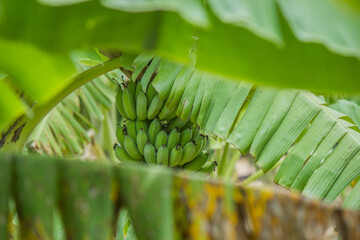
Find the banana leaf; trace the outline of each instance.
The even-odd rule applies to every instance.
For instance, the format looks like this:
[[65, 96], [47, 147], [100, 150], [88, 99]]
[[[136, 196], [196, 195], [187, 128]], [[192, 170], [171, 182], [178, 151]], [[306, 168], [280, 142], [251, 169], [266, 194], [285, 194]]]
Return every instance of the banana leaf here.
[[[152, 167], [136, 164], [121, 166], [97, 163], [44, 158], [40, 156], [18, 156], [0, 157], [1, 167], [8, 163], [10, 172], [14, 172], [15, 185], [11, 185], [11, 181], [1, 181], [1, 187], [11, 189], [11, 194], [17, 199], [16, 206], [19, 212], [20, 228], [25, 239], [45, 239], [52, 234], [53, 222], [49, 217], [59, 210], [66, 233], [66, 239], [112, 239], [116, 226], [114, 222], [120, 208], [128, 208], [137, 239], [197, 239], [201, 238], [224, 239], [323, 239], [327, 230], [334, 226], [341, 239], [359, 239], [360, 212], [340, 209], [336, 207], [305, 199], [296, 194], [285, 193], [272, 188], [262, 189], [238, 186], [198, 174], [187, 172], [178, 172], [160, 167]], [[31, 198], [28, 193], [34, 193]]]

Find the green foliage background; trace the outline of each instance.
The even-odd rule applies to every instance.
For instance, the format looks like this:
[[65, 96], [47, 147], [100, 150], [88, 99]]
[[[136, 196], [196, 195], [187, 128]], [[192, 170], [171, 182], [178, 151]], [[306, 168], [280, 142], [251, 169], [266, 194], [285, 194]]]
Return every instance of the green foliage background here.
[[[325, 102], [307, 91], [283, 90], [279, 93], [267, 88], [257, 87], [266, 85], [287, 88], [305, 89], [322, 93], [334, 92], [351, 94], [360, 92], [360, 4], [357, 0], [306, 1], [270, 0], [266, 1], [242, 0], [209, 1], [191, 0], [152, 1], [102, 0], [91, 1], [53, 0], [0, 0], [0, 68], [2, 72], [0, 82], [0, 127], [2, 134], [0, 141], [1, 152], [20, 151], [35, 128], [48, 113], [62, 100], [89, 81], [117, 68], [133, 70], [135, 75], [143, 68], [133, 69], [133, 65], [138, 66], [154, 55], [162, 59], [157, 69], [159, 76], [176, 79], [175, 69], [189, 68], [201, 77], [188, 81], [193, 86], [203, 81], [207, 83], [206, 91], [210, 100], [200, 106], [211, 106], [212, 101], [219, 103], [214, 108], [215, 114], [207, 115], [204, 108], [202, 117], [195, 119], [207, 134], [223, 138], [238, 148], [244, 154], [249, 151], [256, 157], [257, 163], [266, 171], [270, 170], [285, 153], [289, 153], [275, 179], [280, 185], [302, 191], [301, 186], [294, 187], [294, 177], [303, 166], [291, 164], [307, 162], [308, 158], [315, 150], [321, 153], [314, 161], [318, 163], [327, 158], [326, 162], [317, 172], [312, 164], [310, 168], [313, 174], [303, 193], [308, 196], [332, 201], [360, 172], [359, 155], [360, 141], [358, 129], [353, 123], [358, 124], [359, 109], [350, 102], [338, 102], [332, 106], [353, 119], [330, 109]], [[235, 118], [230, 122], [228, 116], [236, 108], [235, 104], [226, 110], [226, 101], [237, 95], [234, 89], [244, 93], [244, 100], [251, 88], [250, 103], [239, 125], [233, 129]], [[94, 47], [122, 50], [123, 55], [109, 59], [88, 48]], [[358, 183], [345, 202], [345, 207], [359, 209]], [[165, 96], [173, 91], [165, 81], [153, 81], [157, 91]], [[194, 98], [195, 91], [184, 90], [185, 97]], [[92, 66], [79, 69], [77, 62], [85, 63]], [[275, 134], [269, 143], [268, 129]], [[215, 83], [221, 83], [224, 88], [216, 90]], [[297, 120], [302, 123], [297, 127], [292, 125]], [[335, 149], [329, 158], [328, 148]], [[162, 70], [170, 66], [173, 71]], [[292, 103], [298, 108], [289, 108]], [[262, 106], [264, 111], [259, 111], [258, 106]], [[233, 98], [234, 104], [240, 99]], [[314, 127], [307, 128], [310, 122]], [[279, 124], [284, 118], [285, 124]], [[216, 125], [218, 119], [222, 124]], [[299, 143], [292, 148], [294, 142]], [[195, 49], [195, 53], [188, 54]]]

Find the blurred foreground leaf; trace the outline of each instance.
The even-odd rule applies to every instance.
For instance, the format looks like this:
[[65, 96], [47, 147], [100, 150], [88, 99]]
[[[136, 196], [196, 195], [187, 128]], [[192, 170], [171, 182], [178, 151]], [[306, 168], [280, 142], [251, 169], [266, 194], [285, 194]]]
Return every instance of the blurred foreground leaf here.
[[[203, 175], [192, 176], [187, 172], [179, 173], [159, 167], [147, 167], [136, 164], [127, 166], [118, 166], [76, 161], [21, 156], [16, 158], [0, 156], [1, 167], [13, 160], [16, 164], [11, 164], [9, 169], [16, 184], [11, 186], [9, 179], [0, 182], [1, 189], [12, 187], [12, 192], [16, 197], [22, 235], [29, 233], [35, 234], [38, 239], [46, 239], [52, 232], [52, 221], [46, 220], [58, 208], [61, 213], [68, 239], [78, 239], [86, 236], [90, 239], [112, 239], [116, 225], [112, 219], [117, 218], [119, 207], [126, 207], [129, 211], [136, 234], [139, 239], [148, 239], [165, 240], [190, 238], [235, 239], [321, 239], [329, 227], [335, 224], [338, 232], [345, 239], [358, 239], [359, 233], [360, 216], [358, 212], [343, 210], [304, 199], [294, 194], [280, 193], [273, 189], [262, 190], [250, 188], [245, 188], [210, 179], [205, 180]], [[26, 192], [32, 189], [45, 199], [36, 200], [31, 198], [26, 198]], [[5, 210], [8, 202], [5, 197], [0, 208]], [[6, 212], [0, 210], [0, 217], [6, 219]], [[58, 181], [52, 181], [55, 177], [59, 176]], [[53, 201], [57, 195], [58, 202]]]

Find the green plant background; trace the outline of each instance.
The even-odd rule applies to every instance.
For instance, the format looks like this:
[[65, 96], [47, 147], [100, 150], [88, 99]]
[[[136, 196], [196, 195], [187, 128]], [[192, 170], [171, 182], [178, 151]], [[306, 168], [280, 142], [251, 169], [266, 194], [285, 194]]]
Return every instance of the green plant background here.
[[[356, 97], [346, 95], [359, 92], [360, 66], [360, 5], [356, 0], [308, 1], [237, 1], [227, 0], [223, 2], [190, 0], [184, 1], [172, 0], [165, 4], [161, 1], [70, 1], [2, 0], [0, 18], [0, 68], [2, 72], [0, 82], [0, 104], [1, 152], [20, 152], [30, 141], [41, 142], [42, 132], [48, 132], [43, 144], [56, 132], [53, 146], [48, 148], [54, 150], [56, 145], [62, 146], [54, 155], [67, 156], [81, 152], [83, 145], [91, 141], [85, 133], [88, 128], [100, 129], [101, 146], [108, 146], [116, 114], [107, 112], [111, 104], [111, 75], [106, 81], [88, 82], [109, 72], [117, 77], [130, 71], [136, 76], [155, 54], [157, 77], [152, 84], [164, 98], [172, 92], [171, 82], [188, 81], [187, 86], [183, 91], [183, 98], [193, 100], [194, 107], [189, 111], [179, 111], [179, 116], [189, 114], [205, 133], [225, 140], [241, 151], [244, 156], [248, 152], [255, 156], [256, 163], [266, 172], [282, 164], [274, 180], [281, 185], [301, 192], [306, 196], [332, 202], [359, 174], [359, 113]], [[346, 208], [359, 209], [358, 183], [343, 204]], [[287, 90], [287, 88], [306, 89], [320, 94], [337, 93], [345, 95], [345, 100], [329, 101], [304, 90]], [[79, 114], [79, 106], [73, 106], [65, 99], [77, 89], [76, 97], [86, 110]], [[119, 49], [124, 53], [119, 57], [114, 50], [109, 59], [98, 52], [93, 46], [108, 49]], [[224, 157], [218, 168], [225, 175], [227, 163]], [[98, 156], [113, 158], [112, 151], [108, 148]], [[191, 78], [185, 79], [178, 77], [186, 70], [192, 72]], [[279, 91], [264, 86], [281, 87], [286, 89]], [[66, 118], [62, 127], [56, 120]], [[101, 94], [94, 94], [94, 90], [102, 87]], [[78, 139], [68, 137], [75, 133]], [[203, 99], [195, 98], [200, 93]], [[285, 160], [280, 158], [287, 153]], [[122, 72], [112, 71], [119, 68]]]

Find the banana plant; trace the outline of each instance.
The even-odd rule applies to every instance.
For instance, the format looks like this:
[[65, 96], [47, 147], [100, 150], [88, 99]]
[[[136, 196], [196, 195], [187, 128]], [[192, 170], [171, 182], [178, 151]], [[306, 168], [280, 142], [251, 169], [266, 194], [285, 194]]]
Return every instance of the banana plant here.
[[[280, 165], [274, 181], [284, 187], [301, 193], [305, 196], [331, 202], [354, 180], [358, 177], [360, 140], [359, 128], [350, 122], [348, 117], [328, 107], [324, 101], [307, 91], [287, 90], [278, 91], [270, 88], [256, 87], [249, 83], [236, 81], [202, 72], [187, 65], [182, 66], [170, 61], [151, 54], [143, 54], [136, 57], [132, 65], [125, 67], [133, 80], [140, 79], [139, 83], [144, 91], [149, 84], [153, 86], [162, 101], [158, 110], [159, 114], [165, 111], [170, 115], [174, 112], [183, 121], [189, 119], [200, 127], [202, 133], [216, 138], [220, 138], [231, 144], [243, 154], [251, 153], [254, 157], [256, 163], [265, 173]], [[135, 119], [135, 105], [133, 101], [131, 108]], [[220, 169], [226, 168], [226, 162], [220, 163]], [[119, 146], [115, 152], [121, 152]], [[324, 183], [319, 185], [319, 180]]]
[[[106, 0], [92, 1], [30, 0], [24, 4], [18, 0], [1, 0], [0, 41], [0, 68], [3, 72], [0, 81], [0, 128], [2, 132], [0, 143], [1, 152], [18, 151], [26, 144], [35, 127], [45, 126], [44, 118], [55, 121], [63, 104], [54, 109], [55, 120], [48, 113], [71, 93], [91, 80], [118, 68], [129, 78], [134, 81], [141, 75], [141, 82], [144, 86], [150, 83], [164, 101], [164, 105], [182, 119], [189, 118], [201, 128], [204, 134], [221, 139], [232, 145], [243, 154], [251, 153], [262, 172], [268, 172], [281, 164], [274, 181], [281, 185], [309, 197], [331, 202], [359, 175], [359, 129], [344, 115], [330, 108], [320, 99], [308, 91], [298, 90], [277, 90], [261, 86], [261, 84], [321, 91], [335, 91], [358, 92], [360, 42], [359, 5], [356, 0], [340, 1], [269, 1], [264, 8], [257, 7], [257, 1], [202, 1], [192, 0], [186, 1], [174, 0], [166, 4], [156, 1], [116, 1]], [[104, 50], [109, 59], [97, 56], [101, 61], [100, 65], [78, 71], [69, 51], [94, 46], [121, 49], [131, 54], [121, 54], [117, 51]], [[358, 183], [345, 201], [344, 207], [359, 209]], [[76, 193], [70, 195], [59, 205], [71, 209]], [[86, 223], [81, 219], [73, 222], [79, 229], [90, 228], [94, 222]], [[69, 171], [69, 179], [78, 177], [76, 185], [82, 175]], [[70, 235], [74, 233], [70, 218], [67, 228]], [[219, 169], [226, 169], [226, 158], [220, 162]], [[20, 212], [28, 211], [27, 205], [19, 204]], [[187, 57], [190, 49], [195, 52], [196, 59]], [[49, 192], [55, 191], [50, 185]], [[136, 54], [145, 51], [140, 57]]]
[[[163, 103], [165, 107], [171, 107], [182, 120], [190, 118], [192, 122], [198, 124], [204, 134], [221, 138], [232, 144], [243, 154], [249, 152], [255, 156], [256, 163], [266, 172], [273, 168], [284, 155], [287, 155], [275, 178], [275, 182], [286, 187], [300, 192], [309, 197], [323, 199], [329, 202], [333, 201], [349, 183], [358, 176], [357, 168], [358, 162], [359, 138], [358, 127], [343, 119], [345, 116], [325, 106], [321, 100], [311, 93], [304, 91], [287, 90], [277, 91], [273, 89], [259, 87], [255, 89], [252, 84], [232, 80], [205, 73], [188, 66], [182, 66], [168, 60], [159, 58], [153, 60], [154, 55], [142, 54], [134, 60], [134, 72], [131, 78], [136, 79], [145, 66], [149, 66], [141, 79], [141, 85], [146, 86], [156, 71], [156, 75], [151, 83], [162, 99], [169, 99]], [[320, 179], [327, 179], [320, 187], [317, 183]], [[337, 172], [328, 172], [337, 166]], [[221, 82], [221, 87], [216, 87], [218, 82]], [[168, 98], [171, 94], [175, 97]]]

